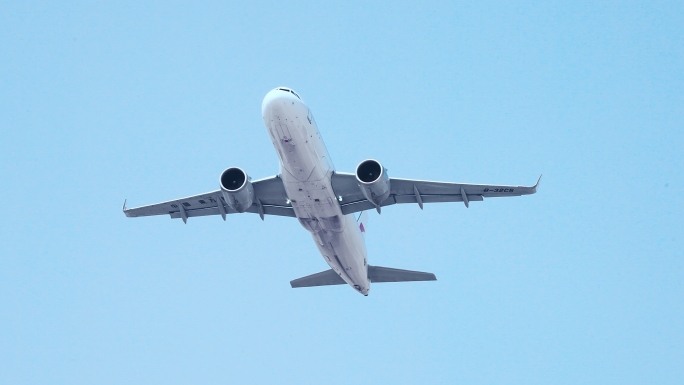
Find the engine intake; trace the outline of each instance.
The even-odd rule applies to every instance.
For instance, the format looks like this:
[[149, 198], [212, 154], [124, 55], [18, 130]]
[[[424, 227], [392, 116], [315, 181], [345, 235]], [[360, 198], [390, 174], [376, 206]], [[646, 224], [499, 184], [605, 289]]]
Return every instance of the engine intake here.
[[369, 159], [361, 162], [356, 169], [356, 175], [357, 183], [366, 199], [373, 203], [378, 211], [382, 202], [387, 199], [390, 193], [390, 183], [387, 171], [377, 160]]
[[225, 201], [231, 208], [240, 213], [244, 212], [254, 203], [254, 189], [247, 174], [241, 169], [237, 167], [232, 167], [225, 170], [220, 176], [220, 187]]

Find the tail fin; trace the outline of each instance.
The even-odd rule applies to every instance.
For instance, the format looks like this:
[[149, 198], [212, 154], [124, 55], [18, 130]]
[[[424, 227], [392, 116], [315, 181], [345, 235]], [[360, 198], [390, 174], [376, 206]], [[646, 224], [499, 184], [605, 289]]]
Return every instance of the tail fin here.
[[357, 223], [359, 227], [359, 229], [364, 237], [365, 238], [368, 221], [368, 216], [367, 211], [363, 211], [359, 216], [357, 219]]

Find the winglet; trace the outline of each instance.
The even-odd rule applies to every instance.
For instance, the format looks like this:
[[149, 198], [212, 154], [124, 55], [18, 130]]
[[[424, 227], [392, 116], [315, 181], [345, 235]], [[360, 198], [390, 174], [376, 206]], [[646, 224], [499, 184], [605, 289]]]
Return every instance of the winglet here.
[[127, 200], [125, 199], [122, 209], [123, 213], [128, 217], [129, 216], [127, 212], [125, 211], [127, 210], [126, 203]]
[[541, 180], [541, 179], [543, 175], [544, 174], [541, 174], [537, 182], [533, 187], [534, 192], [536, 192]]

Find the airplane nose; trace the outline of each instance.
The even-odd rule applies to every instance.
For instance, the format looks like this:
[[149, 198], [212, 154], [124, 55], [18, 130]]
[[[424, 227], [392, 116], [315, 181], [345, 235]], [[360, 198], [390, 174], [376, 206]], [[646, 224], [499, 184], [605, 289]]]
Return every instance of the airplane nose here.
[[262, 116], [265, 117], [270, 114], [276, 113], [287, 105], [294, 105], [303, 104], [299, 96], [293, 91], [288, 88], [282, 87], [271, 90], [264, 98], [262, 104]]

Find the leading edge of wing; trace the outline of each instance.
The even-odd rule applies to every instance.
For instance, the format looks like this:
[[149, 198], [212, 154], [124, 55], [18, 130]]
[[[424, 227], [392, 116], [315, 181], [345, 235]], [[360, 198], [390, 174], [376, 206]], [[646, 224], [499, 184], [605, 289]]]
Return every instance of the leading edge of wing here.
[[128, 217], [137, 217], [170, 214], [175, 212], [179, 212], [179, 204], [183, 204], [187, 211], [215, 207], [217, 207], [217, 200], [220, 199], [221, 193], [219, 190], [209, 192], [177, 199], [170, 200], [153, 204], [131, 208], [127, 208], [124, 203], [123, 213]]
[[541, 179], [541, 174], [536, 184], [532, 186], [516, 185], [473, 184], [469, 183], [450, 182], [411, 179], [399, 178], [390, 178], [390, 185], [391, 193], [399, 195], [414, 194], [413, 186], [417, 186], [421, 194], [431, 195], [460, 194], [460, 188], [463, 188], [468, 195], [475, 194], [485, 196], [483, 197], [502, 196], [496, 194], [504, 194], [503, 196], [515, 196], [535, 194]]

